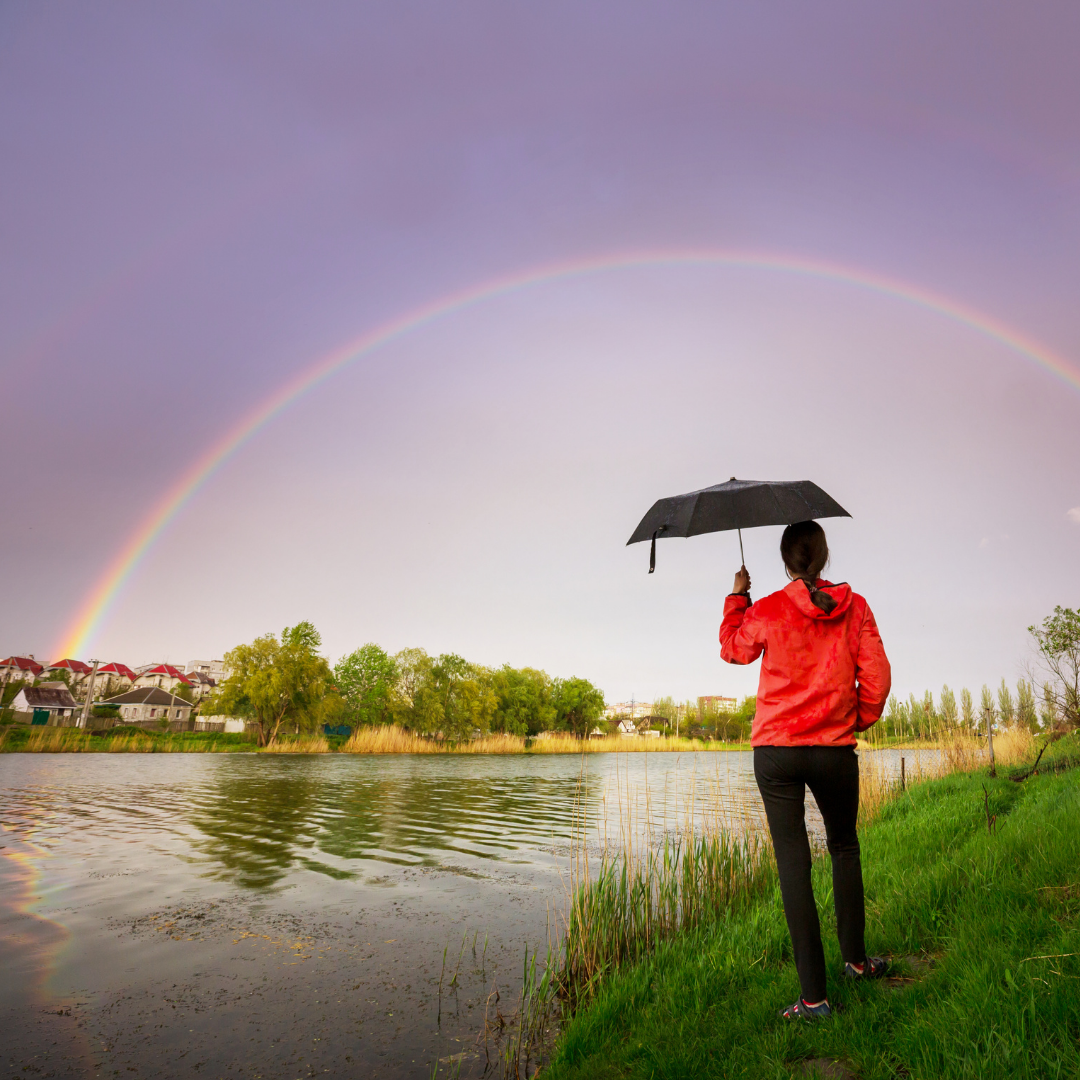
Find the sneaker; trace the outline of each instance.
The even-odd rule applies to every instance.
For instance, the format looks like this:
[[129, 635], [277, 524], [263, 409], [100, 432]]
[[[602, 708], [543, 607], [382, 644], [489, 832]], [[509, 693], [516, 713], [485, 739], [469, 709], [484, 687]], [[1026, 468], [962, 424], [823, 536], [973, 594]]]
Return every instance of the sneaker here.
[[792, 1020], [799, 1020], [804, 1019], [808, 1020], [828, 1018], [832, 1015], [832, 1011], [827, 1001], [817, 1006], [812, 1006], [806, 1003], [804, 999], [800, 997], [794, 1004], [781, 1011], [780, 1016], [785, 1019]]
[[883, 958], [868, 956], [864, 962], [863, 970], [859, 971], [853, 964], [845, 962], [843, 973], [845, 977], [856, 979], [877, 979], [883, 977], [889, 969], [888, 961]]

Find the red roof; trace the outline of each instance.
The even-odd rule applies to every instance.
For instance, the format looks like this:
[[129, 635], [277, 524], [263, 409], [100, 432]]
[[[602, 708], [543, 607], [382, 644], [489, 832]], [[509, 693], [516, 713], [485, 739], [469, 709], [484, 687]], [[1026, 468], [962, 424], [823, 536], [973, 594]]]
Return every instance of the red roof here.
[[39, 674], [44, 670], [43, 666], [39, 664], [31, 658], [23, 657], [10, 657], [0, 662], [0, 667], [14, 667], [21, 671], [30, 671], [35, 675]]
[[72, 659], [62, 659], [50, 665], [48, 670], [66, 669], [78, 674], [89, 674], [92, 670], [90, 666], [80, 661]]
[[186, 685], [191, 685], [190, 681], [182, 671], [175, 667], [167, 664], [160, 664], [141, 672], [140, 677], [162, 675], [167, 677], [179, 679]]
[[103, 674], [107, 676], [114, 675], [126, 678], [134, 681], [136, 677], [133, 670], [123, 664], [113, 662], [98, 668], [98, 676]]

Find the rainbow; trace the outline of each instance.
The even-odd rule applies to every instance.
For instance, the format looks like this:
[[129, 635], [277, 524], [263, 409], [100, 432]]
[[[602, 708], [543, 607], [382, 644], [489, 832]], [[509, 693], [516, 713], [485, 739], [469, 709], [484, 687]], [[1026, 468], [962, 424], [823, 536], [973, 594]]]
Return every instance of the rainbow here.
[[394, 340], [450, 314], [538, 284], [599, 273], [643, 267], [694, 266], [771, 271], [844, 284], [918, 306], [962, 324], [1035, 363], [1073, 387], [1080, 390], [1080, 371], [1043, 345], [981, 311], [915, 285], [857, 268], [786, 254], [712, 250], [677, 250], [610, 254], [577, 261], [544, 265], [477, 284], [431, 301], [361, 334], [308, 364], [239, 419], [234, 426], [189, 465], [156, 502], [112, 558], [63, 633], [53, 654], [78, 657], [87, 649], [124, 588], [158, 538], [201, 488], [245, 443], [294, 402], [355, 361]]

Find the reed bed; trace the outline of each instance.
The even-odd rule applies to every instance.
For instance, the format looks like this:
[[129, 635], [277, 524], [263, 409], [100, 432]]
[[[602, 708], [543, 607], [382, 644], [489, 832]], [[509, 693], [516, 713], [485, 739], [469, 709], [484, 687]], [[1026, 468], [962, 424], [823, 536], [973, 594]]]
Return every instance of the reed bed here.
[[339, 753], [398, 754], [406, 753], [429, 754], [446, 752], [446, 747], [438, 742], [416, 734], [397, 725], [358, 727], [348, 740], [339, 747]]
[[328, 741], [321, 735], [307, 735], [276, 740], [266, 747], [259, 748], [261, 753], [287, 754], [317, 754], [328, 753], [330, 749]]
[[662, 736], [658, 738], [628, 737], [619, 735], [580, 739], [568, 734], [561, 733], [532, 741], [530, 748], [531, 753], [598, 753], [719, 751], [748, 748], [747, 744], [728, 744], [724, 742]]

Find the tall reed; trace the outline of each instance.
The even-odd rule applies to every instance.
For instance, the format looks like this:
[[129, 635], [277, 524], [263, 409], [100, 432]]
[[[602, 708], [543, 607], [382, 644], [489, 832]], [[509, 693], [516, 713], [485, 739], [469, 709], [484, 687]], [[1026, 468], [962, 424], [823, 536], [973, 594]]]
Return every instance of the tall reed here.
[[747, 749], [743, 744], [728, 744], [716, 741], [662, 736], [658, 738], [615, 736], [594, 737], [582, 740], [568, 734], [559, 733], [531, 742], [530, 753], [597, 753], [721, 751], [732, 749]]
[[288, 754], [300, 754], [323, 753], [329, 752], [329, 743], [323, 736], [317, 735], [301, 736], [277, 740], [267, 746], [260, 749], [261, 753]]

